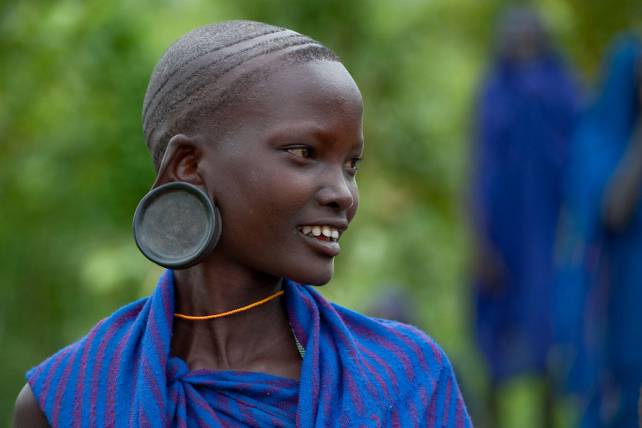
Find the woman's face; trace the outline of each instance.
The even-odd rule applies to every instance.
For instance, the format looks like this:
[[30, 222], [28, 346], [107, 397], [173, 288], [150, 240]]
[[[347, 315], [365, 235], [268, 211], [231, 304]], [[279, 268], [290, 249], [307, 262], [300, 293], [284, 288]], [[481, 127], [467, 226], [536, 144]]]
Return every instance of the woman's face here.
[[233, 108], [226, 123], [224, 136], [219, 130], [207, 145], [199, 169], [209, 193], [221, 211], [223, 227], [222, 238], [212, 257], [222, 257], [239, 267], [258, 273], [290, 278], [300, 283], [323, 284], [330, 280], [333, 272], [333, 258], [339, 253], [341, 236], [354, 216], [358, 206], [358, 191], [356, 181], [356, 165], [361, 157], [363, 149], [362, 116], [362, 99], [356, 84], [341, 63], [328, 61], [314, 61], [284, 67], [249, 90], [248, 102]]

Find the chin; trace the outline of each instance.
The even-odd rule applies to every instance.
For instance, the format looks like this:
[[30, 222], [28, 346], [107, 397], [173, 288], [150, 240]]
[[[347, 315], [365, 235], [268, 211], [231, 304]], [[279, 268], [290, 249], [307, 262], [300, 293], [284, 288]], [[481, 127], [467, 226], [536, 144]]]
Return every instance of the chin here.
[[334, 269], [333, 267], [333, 263], [330, 263], [330, 265], [323, 269], [310, 269], [303, 271], [290, 272], [286, 277], [300, 284], [318, 286], [322, 286], [328, 283], [332, 278]]

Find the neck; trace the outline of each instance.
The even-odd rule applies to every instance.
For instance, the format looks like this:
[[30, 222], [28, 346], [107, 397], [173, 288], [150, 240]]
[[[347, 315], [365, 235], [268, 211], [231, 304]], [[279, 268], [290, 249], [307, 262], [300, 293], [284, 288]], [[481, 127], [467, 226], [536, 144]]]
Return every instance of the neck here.
[[[283, 303], [283, 296], [246, 311], [220, 318], [209, 320], [192, 321], [175, 318], [172, 341], [172, 353], [184, 359], [191, 369], [261, 371], [288, 377], [298, 377], [298, 356]], [[185, 270], [175, 272], [175, 312], [192, 315], [206, 315], [223, 312], [253, 303], [278, 291], [282, 285], [281, 278], [251, 273], [241, 269], [232, 269], [229, 263], [222, 266], [211, 261]]]
[[[175, 277], [176, 293], [175, 312], [197, 315], [205, 315], [226, 311], [249, 304], [273, 294], [281, 288], [281, 278], [253, 273], [245, 272], [240, 269], [232, 269], [228, 266], [224, 267], [211, 263], [205, 264], [204, 263], [185, 270], [175, 271]], [[240, 319], [233, 318], [238, 322]], [[261, 312], [255, 310], [251, 312]]]

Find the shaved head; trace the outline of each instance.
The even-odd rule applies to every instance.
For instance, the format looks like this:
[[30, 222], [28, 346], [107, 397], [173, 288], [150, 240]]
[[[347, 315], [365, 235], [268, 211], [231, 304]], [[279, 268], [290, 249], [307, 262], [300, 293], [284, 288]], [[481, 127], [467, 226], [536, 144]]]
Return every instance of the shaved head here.
[[248, 94], [248, 89], [284, 65], [317, 60], [339, 61], [337, 56], [330, 50], [312, 39], [290, 30], [252, 21], [230, 21], [201, 27], [186, 34], [169, 47], [157, 64], [150, 79], [143, 104], [143, 127], [146, 143], [152, 155], [155, 166], [158, 170], [169, 140], [175, 134], [192, 132], [206, 117], [209, 122], [216, 122], [226, 110], [237, 103], [242, 102]]

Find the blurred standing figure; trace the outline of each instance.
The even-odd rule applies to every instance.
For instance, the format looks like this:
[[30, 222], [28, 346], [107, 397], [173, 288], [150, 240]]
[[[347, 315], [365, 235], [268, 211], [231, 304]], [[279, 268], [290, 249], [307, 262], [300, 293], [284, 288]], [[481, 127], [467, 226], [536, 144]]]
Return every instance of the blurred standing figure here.
[[636, 37], [628, 35], [618, 40], [611, 49], [604, 66], [602, 80], [594, 102], [585, 114], [574, 141], [570, 165], [567, 202], [569, 218], [565, 221], [562, 271], [568, 285], [567, 297], [557, 312], [566, 316], [566, 335], [575, 339], [570, 341], [575, 349], [569, 384], [581, 397], [583, 406], [582, 427], [638, 427], [637, 405], [642, 381], [642, 224], [642, 45]]
[[[477, 106], [477, 132], [474, 150], [474, 177], [472, 185], [476, 246], [474, 302], [476, 311], [475, 332], [478, 343], [487, 360], [491, 378], [491, 389], [489, 396], [490, 426], [498, 426], [498, 391], [503, 381], [521, 374], [547, 375], [547, 359], [551, 338], [551, 300], [554, 274], [553, 250], [562, 196], [562, 178], [567, 157], [569, 137], [573, 129], [577, 106], [577, 92], [575, 83], [559, 57], [551, 47], [544, 26], [535, 12], [526, 8], [515, 8], [507, 11], [500, 22], [497, 55], [481, 88]], [[550, 427], [551, 413], [550, 391], [547, 386], [544, 401], [544, 423]]]
[[377, 318], [391, 320], [410, 325], [418, 325], [416, 312], [409, 294], [400, 286], [396, 284], [386, 284], [383, 288], [384, 292], [379, 293], [370, 304], [365, 311], [369, 316]]

